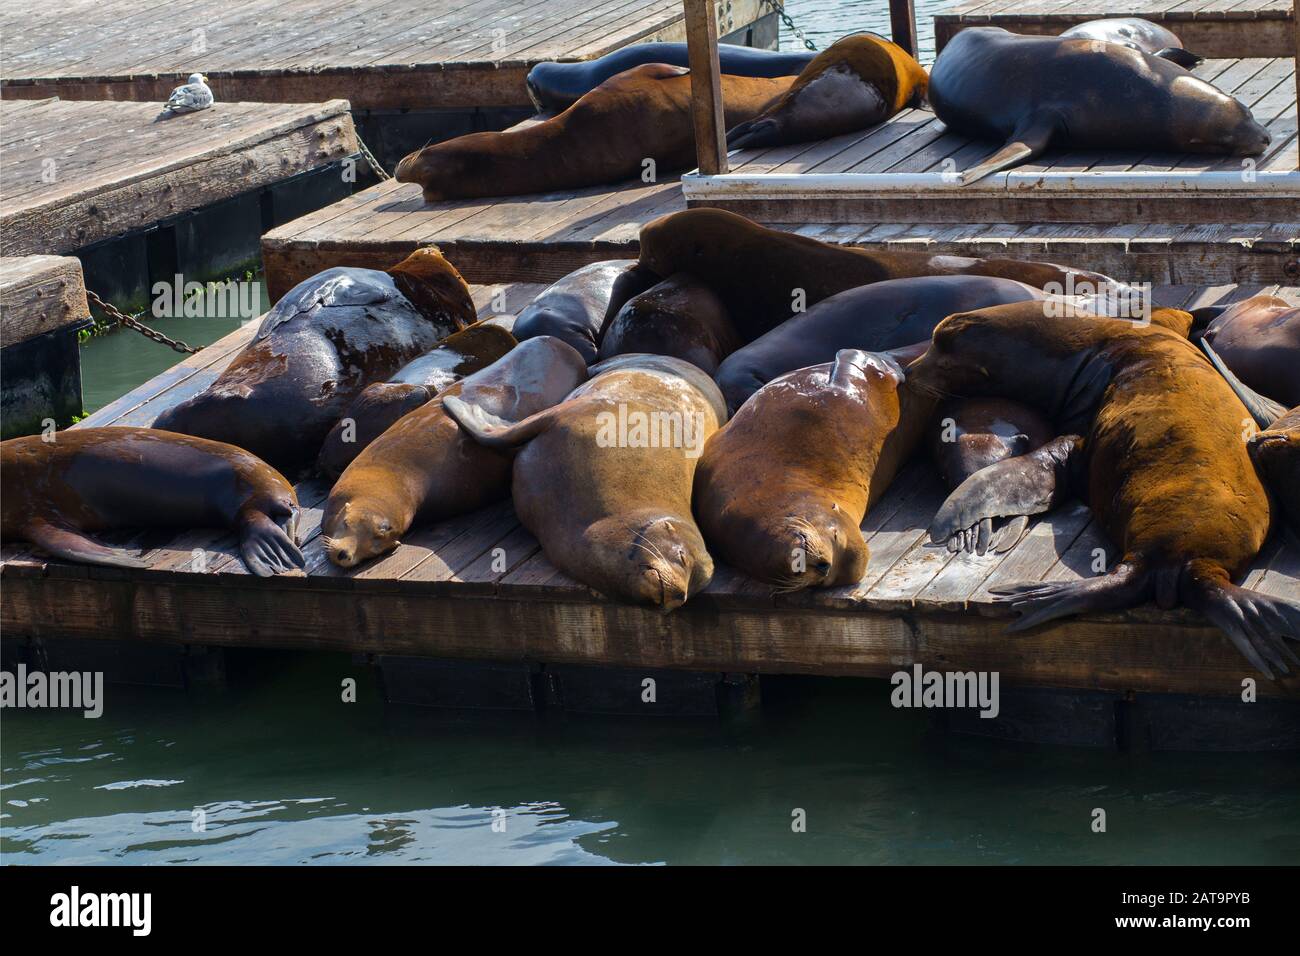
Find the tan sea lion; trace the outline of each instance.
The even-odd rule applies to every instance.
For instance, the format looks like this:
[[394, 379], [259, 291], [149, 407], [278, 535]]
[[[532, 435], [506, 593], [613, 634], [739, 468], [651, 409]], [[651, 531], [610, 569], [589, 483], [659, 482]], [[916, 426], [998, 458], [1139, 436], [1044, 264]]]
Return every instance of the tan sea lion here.
[[695, 365], [710, 375], [714, 375], [720, 362], [743, 344], [722, 302], [707, 284], [688, 274], [680, 273], [667, 279], [628, 301], [603, 331], [598, 358], [604, 360], [621, 354], [644, 353], [675, 356]]
[[[427, 201], [554, 192], [641, 178], [652, 159], [654, 174], [691, 167], [695, 161], [689, 69], [652, 62], [617, 74], [584, 96], [563, 113], [527, 127], [499, 132], [477, 132], [429, 146], [402, 159], [395, 172], [399, 181], [421, 183]], [[723, 75], [722, 80], [725, 120], [729, 127], [749, 119], [792, 85], [793, 77], [764, 78]]]
[[513, 348], [517, 341], [509, 331], [488, 322], [479, 322], [446, 338], [432, 349], [403, 366], [388, 381], [369, 384], [352, 403], [323, 441], [317, 467], [328, 477], [337, 478], [362, 450], [400, 418], [424, 404], [453, 383], [491, 364]]
[[694, 510], [709, 546], [727, 563], [784, 591], [857, 583], [866, 571], [869, 554], [859, 526], [918, 443], [935, 402], [903, 387], [903, 372], [894, 354], [841, 350], [834, 361], [787, 373], [762, 387], [706, 445], [694, 488]]
[[223, 527], [238, 533], [243, 560], [255, 575], [268, 576], [303, 568], [304, 558], [295, 540], [299, 506], [294, 489], [282, 475], [252, 454], [228, 444], [148, 428], [102, 427], [60, 431], [48, 442], [41, 436], [22, 437], [0, 443], [0, 538], [6, 543], [24, 539], [55, 556], [78, 562], [141, 569], [149, 565], [122, 550], [97, 543], [87, 535], [117, 529]]
[[901, 47], [873, 33], [857, 33], [842, 38], [817, 55], [801, 72], [791, 87], [753, 119], [728, 130], [727, 138], [728, 149], [766, 147], [824, 139], [877, 125], [906, 108], [923, 105], [929, 76], [921, 65]]
[[387, 271], [347, 268], [331, 268], [296, 285], [267, 313], [255, 337], [206, 390], [160, 415], [154, 427], [231, 443], [256, 454], [281, 469], [290, 470], [314, 461], [328, 432], [367, 384], [388, 379], [395, 371], [458, 329], [473, 323], [476, 312], [464, 279], [433, 247], [418, 250]]
[[[1113, 319], [1053, 314], [1040, 303], [1019, 303], [949, 317], [940, 324], [925, 355], [907, 369], [911, 387], [942, 395], [1015, 397], [1044, 411], [1062, 436], [1043, 448], [1058, 447], [1050, 460], [1008, 459], [976, 473], [955, 495], [979, 478], [996, 515], [1035, 513], [1073, 490], [1086, 501], [1104, 532], [1123, 549], [1121, 562], [1104, 575], [1082, 581], [1027, 584], [994, 590], [995, 599], [1023, 615], [1011, 627], [1020, 630], [1075, 613], [1121, 610], [1154, 598], [1163, 609], [1181, 604], [1198, 610], [1219, 627], [1252, 664], [1268, 676], [1298, 661], [1285, 639], [1300, 640], [1300, 604], [1250, 591], [1233, 583], [1258, 553], [1270, 529], [1270, 501], [1248, 455], [1243, 428], [1250, 418], [1231, 388], [1191, 342], [1153, 321], [1148, 327]], [[930, 533], [939, 542], [990, 514], [986, 503]]]
[[501, 421], [480, 405], [453, 397], [444, 400], [448, 411], [475, 439], [496, 448], [522, 447], [515, 459], [511, 494], [521, 523], [538, 538], [547, 558], [560, 570], [611, 598], [673, 610], [710, 582], [714, 566], [690, 511], [692, 482], [702, 445], [725, 417], [725, 407], [713, 381], [693, 364], [663, 355], [623, 355], [591, 367], [592, 377], [561, 403], [513, 426]]
[[337, 565], [348, 568], [394, 549], [409, 528], [469, 512], [505, 497], [510, 490], [511, 454], [476, 443], [463, 433], [443, 405], [452, 396], [464, 396], [503, 421], [522, 420], [564, 399], [587, 375], [586, 364], [573, 348], [553, 336], [528, 339], [484, 369], [452, 384], [434, 399], [396, 422], [359, 454], [335, 483], [326, 502], [322, 530], [329, 557]]

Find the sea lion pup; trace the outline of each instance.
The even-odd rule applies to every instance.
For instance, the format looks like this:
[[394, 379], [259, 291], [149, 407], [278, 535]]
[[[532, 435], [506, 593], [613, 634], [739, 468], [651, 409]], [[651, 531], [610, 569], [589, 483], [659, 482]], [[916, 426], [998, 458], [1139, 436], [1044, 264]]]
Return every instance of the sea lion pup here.
[[1169, 61], [1191, 70], [1205, 59], [1185, 49], [1180, 38], [1172, 31], [1149, 20], [1135, 17], [1119, 17], [1094, 20], [1079, 24], [1061, 33], [1061, 37], [1082, 38], [1117, 43]]
[[742, 337], [749, 342], [790, 318], [791, 314], [840, 292], [882, 280], [933, 275], [984, 275], [1016, 280], [1038, 288], [1064, 292], [1089, 288], [1127, 290], [1123, 285], [1100, 274], [1048, 263], [1004, 258], [976, 258], [840, 246], [762, 226], [736, 214], [719, 209], [695, 208], [658, 217], [641, 229], [638, 269], [662, 280], [683, 271], [707, 281], [721, 299]]
[[1242, 103], [1174, 63], [1127, 46], [1081, 38], [1017, 35], [996, 27], [970, 27], [959, 32], [938, 57], [930, 72], [929, 98], [937, 116], [948, 128], [966, 135], [1005, 143], [993, 155], [961, 174], [961, 182], [967, 184], [1040, 155], [1051, 146], [1067, 149], [1102, 149], [1254, 156], [1266, 150], [1271, 136]]
[[722, 362], [715, 377], [732, 412], [760, 388], [785, 372], [832, 360], [841, 349], [876, 351], [903, 347], [928, 340], [935, 327], [946, 316], [999, 304], [1042, 298], [1043, 294], [1032, 286], [1014, 280], [978, 275], [945, 275], [886, 280], [841, 292], [815, 304], [731, 354]]
[[[558, 113], [572, 106], [579, 98], [615, 75], [637, 66], [654, 63], [683, 67], [689, 66], [687, 44], [683, 42], [649, 42], [627, 46], [594, 60], [574, 62], [547, 62], [534, 65], [526, 77], [529, 96], [539, 111]], [[720, 72], [725, 75], [757, 77], [796, 77], [814, 58], [816, 53], [803, 51], [773, 51], [719, 42]]]
[[476, 312], [463, 278], [433, 247], [418, 250], [387, 271], [333, 267], [296, 285], [267, 313], [255, 337], [206, 390], [160, 415], [153, 427], [233, 443], [286, 471], [314, 461], [328, 432], [367, 384], [388, 379], [395, 371], [458, 329], [474, 323]]
[[916, 60], [902, 48], [873, 33], [858, 33], [839, 39], [807, 65], [789, 89], [754, 118], [727, 131], [728, 149], [766, 147], [825, 139], [848, 132], [865, 129], [885, 121], [907, 107], [923, 105], [929, 76]]
[[1103, 531], [1123, 549], [1122, 561], [1105, 575], [1082, 581], [1026, 584], [994, 590], [995, 599], [1022, 615], [1010, 628], [1017, 631], [1075, 613], [1120, 610], [1154, 598], [1162, 609], [1180, 604], [1198, 610], [1219, 627], [1252, 664], [1269, 676], [1297, 659], [1283, 639], [1300, 639], [1300, 604], [1243, 589], [1232, 582], [1258, 553], [1270, 528], [1270, 503], [1243, 441], [1244, 406], [1192, 343], [1154, 321], [1147, 327], [1115, 319], [1055, 315], [1039, 303], [1019, 303], [947, 317], [936, 329], [927, 354], [908, 368], [909, 383], [919, 390], [943, 395], [1016, 397], [1046, 412], [1062, 435], [1026, 458], [1009, 459], [978, 472], [953, 494], [962, 495], [973, 482], [983, 484], [982, 502], [948, 526], [930, 530], [932, 540], [941, 541], [986, 516], [1036, 513], [1073, 491], [1086, 501]]
[[[928, 449], [949, 491], [955, 489], [974, 474], [1000, 461], [1029, 454], [1044, 445], [1056, 435], [1053, 427], [1040, 412], [1017, 401], [999, 398], [951, 399], [941, 404], [928, 427]], [[963, 550], [983, 554], [990, 550], [1000, 553], [1010, 550], [1023, 536], [1029, 525], [1028, 515], [1015, 515], [1006, 520], [983, 519], [970, 534], [964, 527], [947, 540], [949, 551]]]
[[486, 322], [479, 322], [446, 338], [432, 349], [403, 366], [386, 382], [377, 382], [366, 386], [325, 438], [317, 461], [319, 470], [328, 477], [337, 478], [362, 450], [400, 418], [424, 404], [453, 383], [490, 365], [517, 345], [514, 336], [503, 328]]
[[435, 398], [402, 418], [366, 447], [344, 471], [330, 492], [322, 522], [323, 539], [331, 562], [346, 569], [394, 549], [411, 525], [429, 523], [472, 511], [505, 497], [510, 491], [511, 454], [471, 441], [448, 414], [443, 403], [452, 396], [463, 396], [504, 421], [522, 420], [564, 399], [587, 375], [587, 365], [572, 347], [554, 337], [537, 337], [520, 344], [493, 364], [449, 386]]
[[540, 335], [553, 335], [577, 349], [589, 364], [596, 361], [601, 330], [612, 315], [611, 302], [617, 299], [620, 303], [648, 288], [651, 283], [635, 272], [636, 260], [610, 260], [590, 264], [566, 275], [541, 292], [517, 317], [512, 332], [521, 341]]
[[714, 567], [691, 513], [692, 482], [703, 444], [725, 418], [725, 407], [713, 381], [694, 365], [669, 356], [623, 355], [591, 367], [592, 377], [560, 404], [511, 426], [471, 399], [446, 398], [446, 410], [478, 441], [503, 450], [523, 446], [515, 458], [512, 491], [515, 509], [522, 524], [537, 537], [547, 558], [565, 573], [611, 598], [672, 611], [709, 583]]
[[848, 349], [838, 352], [834, 361], [787, 373], [762, 387], [706, 445], [694, 487], [694, 510], [709, 545], [724, 561], [782, 591], [857, 583], [866, 571], [869, 553], [859, 525], [916, 446], [935, 401], [902, 388], [903, 371], [893, 355]]
[[257, 576], [269, 576], [303, 568], [304, 558], [295, 540], [299, 506], [294, 489], [282, 475], [253, 455], [228, 444], [148, 428], [130, 427], [99, 427], [60, 431], [48, 442], [41, 436], [22, 437], [0, 443], [0, 540], [26, 540], [54, 556], [77, 562], [141, 569], [149, 565], [124, 551], [95, 542], [87, 535], [114, 529], [224, 527], [236, 532], [245, 565]]
[[[690, 167], [695, 161], [689, 70], [654, 62], [625, 71], [601, 84], [559, 115], [526, 127], [499, 132], [477, 132], [426, 147], [405, 157], [395, 169], [398, 181], [421, 183], [426, 201], [502, 196], [559, 191], [618, 182], [642, 176], [648, 159], [662, 172]], [[794, 77], [758, 78], [724, 75], [722, 80], [725, 120], [729, 126], [748, 120], [789, 87]]]
[[723, 359], [742, 345], [741, 339], [729, 317], [725, 306], [707, 284], [686, 273], [680, 273], [661, 282], [627, 302], [604, 331], [598, 356], [602, 361], [621, 354], [647, 353], [673, 356], [690, 362], [712, 376]]
[[1226, 307], [1213, 307], [1196, 310], [1192, 336], [1209, 344], [1226, 365], [1250, 388], [1288, 407], [1300, 404], [1300, 309], [1283, 299], [1275, 296], [1257, 295]]

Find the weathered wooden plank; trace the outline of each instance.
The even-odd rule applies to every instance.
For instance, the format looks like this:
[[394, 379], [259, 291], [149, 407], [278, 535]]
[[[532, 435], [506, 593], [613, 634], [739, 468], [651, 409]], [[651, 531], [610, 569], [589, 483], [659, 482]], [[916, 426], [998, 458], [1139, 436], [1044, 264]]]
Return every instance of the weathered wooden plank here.
[[7, 257], [0, 258], [0, 346], [7, 347], [27, 340], [35, 336], [90, 319], [81, 265], [77, 258], [39, 255], [19, 258]]

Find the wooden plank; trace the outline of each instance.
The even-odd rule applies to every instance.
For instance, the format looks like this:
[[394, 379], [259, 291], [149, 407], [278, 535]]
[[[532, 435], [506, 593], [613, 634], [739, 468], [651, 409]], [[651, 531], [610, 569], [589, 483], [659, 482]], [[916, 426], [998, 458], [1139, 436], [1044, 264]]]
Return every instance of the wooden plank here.
[[0, 346], [7, 347], [27, 340], [35, 336], [87, 320], [90, 316], [80, 261], [73, 257], [39, 255], [24, 257], [0, 257]]

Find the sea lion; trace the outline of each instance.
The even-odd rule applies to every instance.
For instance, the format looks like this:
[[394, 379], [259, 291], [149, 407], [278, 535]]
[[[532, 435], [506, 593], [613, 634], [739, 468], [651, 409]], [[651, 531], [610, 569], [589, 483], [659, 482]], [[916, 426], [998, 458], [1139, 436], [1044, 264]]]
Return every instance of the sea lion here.
[[834, 294], [882, 280], [932, 275], [984, 275], [1010, 279], [1061, 293], [1089, 288], [1125, 290], [1125, 286], [1099, 274], [1048, 263], [1002, 258], [976, 258], [840, 246], [762, 226], [736, 214], [719, 209], [695, 208], [659, 217], [641, 228], [638, 267], [661, 280], [683, 271], [705, 280], [720, 297], [742, 337], [749, 342], [785, 321], [800, 307], [809, 307]]
[[857, 33], [837, 40], [805, 67], [789, 90], [749, 121], [728, 129], [727, 142], [728, 149], [766, 147], [824, 139], [845, 133], [865, 129], [885, 121], [907, 107], [923, 105], [929, 76], [913, 57], [897, 45], [872, 33]]
[[481, 405], [453, 397], [444, 400], [448, 412], [477, 440], [498, 449], [525, 446], [516, 454], [511, 495], [521, 523], [538, 538], [547, 558], [563, 572], [612, 598], [672, 611], [710, 581], [714, 567], [691, 513], [692, 481], [703, 444], [725, 418], [725, 407], [713, 381], [693, 364], [669, 356], [623, 355], [591, 367], [591, 378], [560, 404], [512, 426], [500, 421]]
[[37, 435], [0, 442], [0, 540], [26, 540], [55, 556], [76, 562], [141, 569], [149, 566], [121, 549], [97, 543], [87, 535], [114, 529], [224, 527], [237, 532], [245, 565], [257, 576], [269, 576], [303, 568], [304, 558], [295, 541], [299, 507], [294, 489], [284, 477], [256, 456], [229, 444], [149, 428], [131, 427], [97, 427], [59, 431], [50, 442]]
[[841, 349], [877, 351], [908, 346], [929, 339], [934, 327], [948, 315], [999, 304], [1042, 298], [1042, 292], [1020, 281], [979, 275], [943, 275], [886, 280], [848, 290], [823, 299], [730, 355], [722, 363], [715, 376], [731, 411], [739, 408], [754, 392], [783, 373], [832, 360]]
[[961, 30], [939, 55], [930, 73], [929, 99], [938, 118], [950, 129], [971, 136], [1005, 143], [993, 155], [960, 175], [965, 184], [1037, 157], [1051, 146], [1076, 149], [1105, 149], [1254, 156], [1266, 150], [1271, 136], [1239, 101], [1172, 62], [1128, 46], [1080, 38], [1016, 35], [997, 27], [974, 27]]
[[1059, 34], [1061, 36], [1117, 43], [1169, 61], [1190, 70], [1202, 62], [1204, 58], [1186, 50], [1178, 36], [1170, 30], [1149, 20], [1135, 17], [1120, 17], [1094, 20], [1079, 24]]
[[590, 264], [566, 275], [541, 292], [516, 318], [512, 332], [519, 341], [541, 335], [551, 335], [561, 339], [578, 350], [589, 364], [596, 361], [600, 332], [611, 316], [611, 302], [617, 299], [621, 303], [649, 286], [635, 271], [636, 260], [610, 260]]
[[429, 351], [407, 363], [386, 382], [376, 382], [365, 387], [325, 438], [318, 459], [318, 468], [328, 477], [337, 478], [365, 447], [399, 419], [424, 404], [453, 383], [491, 364], [508, 352], [517, 344], [511, 332], [489, 322], [479, 322], [449, 336]]
[[1248, 441], [1248, 451], [1261, 479], [1273, 494], [1283, 512], [1294, 546], [1300, 547], [1300, 406], [1285, 413], [1265, 429], [1254, 434]]
[[783, 591], [857, 583], [866, 571], [869, 552], [860, 530], [862, 520], [915, 448], [935, 402], [907, 390], [899, 362], [891, 355], [848, 349], [838, 352], [834, 361], [786, 373], [760, 389], [706, 445], [695, 482], [694, 510], [709, 545], [725, 562]]
[[243, 448], [287, 471], [314, 461], [327, 434], [366, 385], [389, 378], [399, 368], [476, 318], [466, 282], [435, 248], [420, 249], [387, 271], [333, 267], [296, 285], [267, 313], [255, 337], [206, 390], [161, 414], [153, 427], [231, 443]]
[[[601, 84], [559, 115], [531, 125], [502, 132], [477, 132], [428, 146], [405, 157], [395, 169], [398, 181], [421, 183], [426, 201], [517, 195], [576, 189], [638, 178], [648, 170], [647, 161], [653, 161], [655, 174], [694, 166], [695, 150], [689, 69], [653, 63], [620, 73]], [[726, 124], [734, 125], [749, 119], [790, 86], [794, 77], [760, 78], [723, 75], [722, 88]]]
[[907, 370], [910, 386], [931, 394], [1015, 397], [1049, 415], [1061, 436], [1030, 457], [1056, 446], [1051, 460], [1009, 459], [978, 472], [953, 494], [960, 495], [974, 482], [985, 487], [970, 500], [981, 502], [944, 527], [931, 528], [931, 540], [940, 541], [988, 516], [1036, 513], [1073, 490], [1085, 500], [1103, 531], [1122, 548], [1122, 561], [1105, 575], [1081, 581], [1027, 584], [994, 589], [994, 599], [1022, 615], [1010, 628], [1018, 631], [1071, 614], [1129, 608], [1153, 597], [1162, 609], [1183, 605], [1198, 610], [1223, 631], [1250, 662], [1268, 676], [1298, 660], [1283, 638], [1300, 640], [1300, 604], [1247, 590], [1233, 583], [1259, 552], [1270, 528], [1270, 501], [1250, 459], [1242, 431], [1247, 412], [1230, 387], [1191, 342], [1156, 323], [1145, 326], [1114, 319], [1055, 315], [1041, 304], [1026, 302], [950, 316], [938, 325], [927, 353]]
[[[972, 399], [950, 399], [941, 404], [929, 426], [928, 448], [943, 480], [950, 491], [981, 470], [1000, 461], [1029, 454], [1044, 445], [1055, 436], [1055, 431], [1045, 417], [1035, 409], [1016, 401], [1002, 398], [976, 398]], [[965, 550], [982, 554], [990, 550], [1000, 553], [1014, 547], [1028, 528], [1028, 515], [1016, 515], [1004, 522], [989, 519], [978, 526], [974, 535], [963, 528], [948, 540], [949, 551]]]
[[599, 354], [601, 360], [628, 353], [647, 353], [673, 356], [692, 363], [710, 375], [714, 375], [720, 362], [743, 344], [722, 302], [709, 286], [689, 274], [678, 273], [628, 301], [603, 332]]
[[572, 347], [554, 337], [537, 337], [520, 344], [496, 362], [448, 387], [429, 402], [403, 417], [359, 453], [331, 489], [322, 520], [323, 535], [330, 561], [346, 569], [394, 549], [409, 528], [466, 513], [506, 497], [510, 490], [511, 454], [479, 445], [462, 432], [446, 411], [444, 401], [461, 395], [504, 421], [522, 420], [564, 399], [587, 375], [586, 364]]
[[1232, 371], [1250, 388], [1288, 407], [1300, 404], [1300, 309], [1279, 297], [1258, 295], [1226, 307], [1212, 307], [1196, 311], [1192, 337], [1207, 342]]
[[[688, 67], [687, 43], [682, 42], [651, 42], [630, 45], [593, 60], [574, 62], [549, 62], [535, 64], [526, 77], [529, 96], [539, 111], [558, 113], [570, 107], [581, 97], [615, 75], [644, 64], [657, 63], [680, 67]], [[720, 72], [725, 75], [756, 77], [795, 77], [817, 56], [816, 52], [796, 51], [772, 51], [719, 42]]]

